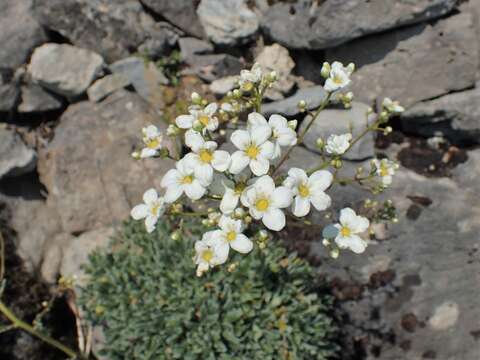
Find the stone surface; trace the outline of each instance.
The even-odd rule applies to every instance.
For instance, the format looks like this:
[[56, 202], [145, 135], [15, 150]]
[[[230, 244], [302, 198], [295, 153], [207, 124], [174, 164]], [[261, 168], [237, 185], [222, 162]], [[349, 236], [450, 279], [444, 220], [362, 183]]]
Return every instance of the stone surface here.
[[115, 74], [125, 77], [132, 85], [140, 96], [154, 105], [160, 107], [163, 103], [161, 85], [168, 84], [168, 80], [153, 62], [145, 62], [144, 59], [137, 57], [130, 57], [111, 64], [109, 68]]
[[212, 92], [216, 95], [218, 96], [222, 96], [226, 94], [230, 91], [237, 87], [239, 77], [237, 76], [229, 76], [215, 80], [211, 83], [209, 87]]
[[47, 40], [46, 34], [36, 21], [32, 16], [31, 9], [33, 0], [24, 0], [20, 1], [14, 0], [3, 0], [0, 4], [0, 68], [15, 69], [26, 62], [34, 48], [38, 46]]
[[17, 109], [19, 113], [30, 113], [45, 112], [57, 110], [62, 109], [63, 103], [61, 99], [53, 94], [50, 93], [38, 85], [33, 83], [29, 83], [21, 86], [21, 99]]
[[104, 65], [103, 58], [99, 55], [88, 50], [79, 48], [65, 44], [60, 44], [49, 43], [43, 45], [35, 50], [33, 54], [28, 68], [33, 80], [48, 89], [58, 94], [71, 98], [78, 96], [84, 93], [90, 84], [101, 71]]
[[412, 107], [401, 115], [402, 126], [406, 131], [425, 136], [433, 136], [436, 132], [441, 132], [452, 141], [459, 143], [476, 144], [480, 143], [480, 109], [478, 105], [480, 102], [480, 88], [446, 95], [436, 99], [419, 103]]
[[152, 123], [165, 130], [167, 126], [161, 122], [151, 107], [136, 94], [120, 89], [98, 104], [86, 101], [71, 105], [62, 116], [59, 125], [56, 129], [54, 138], [40, 154], [39, 163], [39, 172], [41, 180], [48, 190], [49, 200], [53, 202], [58, 210], [63, 231], [73, 234], [101, 227], [110, 226], [114, 223], [125, 220], [129, 215], [131, 207], [139, 202], [144, 191], [153, 186], [159, 189], [159, 182], [162, 176], [173, 164], [167, 160], [150, 159], [141, 162], [133, 160], [130, 155], [136, 144], [140, 147], [141, 128]]
[[422, 100], [429, 99], [451, 92], [468, 88], [474, 86], [478, 59], [478, 43], [472, 14], [458, 14], [438, 22], [434, 25], [419, 25], [358, 40], [327, 52], [327, 60], [332, 61], [337, 60], [347, 63], [353, 61], [359, 68], [352, 77], [352, 89], [359, 100], [370, 103], [378, 96], [387, 96], [400, 101], [403, 105], [408, 107]]
[[169, 0], [141, 0], [142, 3], [153, 11], [184, 31], [190, 35], [199, 37], [203, 37], [204, 31], [196, 13], [195, 2], [190, 0], [177, 0], [173, 1]]
[[451, 11], [456, 4], [456, 0], [376, 0], [372, 1], [356, 0], [329, 0], [321, 2], [310, 0], [301, 0], [293, 4], [289, 2], [277, 2], [266, 11], [262, 19], [262, 28], [264, 33], [275, 41], [289, 48], [302, 49], [323, 49], [335, 46], [365, 35], [375, 33], [440, 17]]
[[[325, 142], [330, 134], [340, 135], [351, 131], [354, 139], [364, 130], [367, 123], [367, 112], [370, 106], [353, 101], [351, 109], [326, 109], [321, 112], [307, 133], [304, 139], [305, 146], [312, 151], [319, 151], [316, 145], [316, 141], [320, 136]], [[370, 132], [362, 138], [342, 157], [349, 160], [362, 160], [374, 156], [374, 134]], [[302, 123], [299, 131], [302, 132], [310, 121], [311, 117], [307, 116]], [[368, 124], [373, 121], [374, 117], [370, 114]]]
[[197, 11], [198, 16], [202, 24], [209, 39], [219, 46], [233, 46], [243, 44], [251, 40], [256, 33], [259, 27], [259, 21], [256, 14], [248, 6], [246, 0], [225, 0], [221, 1], [213, 0], [202, 0], [199, 5]]
[[237, 75], [244, 67], [244, 62], [241, 60], [229, 54], [209, 54], [205, 55], [200, 55], [196, 56], [191, 68], [186, 70], [184, 73], [189, 74], [195, 74], [205, 81], [210, 82], [223, 77]]
[[87, 91], [88, 96], [91, 101], [97, 102], [103, 99], [115, 91], [123, 88], [129, 85], [132, 82], [127, 78], [120, 74], [112, 74], [98, 80], [91, 85]]
[[282, 100], [276, 101], [262, 105], [262, 114], [269, 115], [276, 113], [288, 117], [294, 117], [300, 113], [298, 106], [299, 101], [303, 100], [306, 102], [308, 110], [312, 110], [316, 108], [324, 101], [326, 94], [322, 86], [314, 86], [316, 87], [304, 88], [299, 90], [292, 96]]
[[200, 55], [209, 54], [213, 53], [214, 49], [213, 45], [206, 41], [191, 37], [185, 37], [179, 39], [178, 43], [180, 48], [181, 56], [182, 61], [191, 66], [195, 65], [195, 63], [197, 56], [195, 55]]
[[12, 70], [8, 69], [4, 70], [0, 69], [0, 112], [9, 112], [14, 109], [15, 105], [17, 104], [20, 93], [19, 86], [19, 79]]
[[0, 179], [12, 176], [16, 176], [30, 172], [35, 168], [37, 157], [35, 151], [26, 146], [18, 134], [13, 130], [8, 129], [4, 127], [0, 127]]
[[295, 84], [295, 80], [291, 75], [292, 71], [295, 66], [293, 59], [291, 58], [287, 49], [278, 44], [274, 44], [269, 46], [264, 47], [255, 60], [257, 62], [261, 65], [263, 70], [267, 72], [276, 71], [278, 80], [274, 82], [272, 87], [265, 92], [265, 98], [272, 100], [279, 100], [284, 98], [284, 95], [288, 94], [293, 88]]

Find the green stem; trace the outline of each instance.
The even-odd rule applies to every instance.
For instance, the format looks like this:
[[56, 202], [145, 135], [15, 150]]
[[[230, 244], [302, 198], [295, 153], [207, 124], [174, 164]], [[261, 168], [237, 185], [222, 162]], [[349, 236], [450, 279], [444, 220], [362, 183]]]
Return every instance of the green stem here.
[[39, 332], [29, 324], [16, 317], [4, 303], [0, 301], [0, 312], [13, 324], [12, 328], [17, 328], [21, 329], [38, 338], [48, 344], [52, 346], [65, 353], [70, 358], [74, 358], [79, 355], [73, 350], [47, 335], [43, 334]]

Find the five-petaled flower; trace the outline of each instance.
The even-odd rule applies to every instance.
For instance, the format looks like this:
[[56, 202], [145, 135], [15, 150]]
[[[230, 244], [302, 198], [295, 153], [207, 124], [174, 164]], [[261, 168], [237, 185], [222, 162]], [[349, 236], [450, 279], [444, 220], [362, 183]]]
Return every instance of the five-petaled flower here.
[[188, 115], [181, 115], [176, 118], [176, 124], [179, 128], [186, 129], [191, 129], [198, 122], [205, 132], [205, 130], [214, 131], [218, 128], [219, 124], [218, 118], [215, 115], [218, 107], [216, 103], [210, 103], [203, 109], [196, 106], [191, 107], [189, 110], [190, 114]]
[[387, 97], [383, 99], [382, 106], [388, 111], [392, 113], [397, 114], [401, 113], [405, 111], [404, 107], [401, 106], [398, 101], [393, 101], [389, 98]]
[[241, 90], [249, 92], [250, 91], [262, 80], [262, 69], [259, 63], [255, 63], [252, 67], [251, 70], [243, 70], [240, 72], [239, 85], [241, 89]]
[[327, 92], [332, 92], [343, 88], [349, 85], [351, 81], [350, 77], [354, 70], [354, 64], [350, 63], [348, 66], [344, 67], [342, 63], [335, 61], [331, 66], [330, 70], [330, 74], [325, 83], [324, 88]]
[[166, 188], [164, 198], [167, 203], [171, 203], [175, 201], [184, 193], [192, 200], [198, 200], [205, 194], [206, 188], [209, 184], [202, 178], [197, 178], [194, 173], [195, 165], [191, 158], [186, 157], [176, 162], [176, 169], [170, 169], [164, 176], [161, 182], [162, 187]]
[[159, 151], [162, 147], [162, 135], [156, 126], [150, 125], [142, 129], [143, 139], [145, 146], [142, 150], [140, 154], [140, 158], [146, 158], [153, 157], [159, 155]]
[[338, 229], [338, 233], [335, 238], [335, 242], [339, 248], [343, 249], [347, 249], [347, 248], [356, 253], [360, 253], [364, 252], [367, 246], [367, 241], [357, 235], [364, 232], [369, 228], [369, 220], [363, 216], [356, 215], [355, 211], [350, 208], [345, 208], [340, 211], [340, 216], [339, 223], [334, 225]]
[[281, 152], [281, 146], [294, 146], [297, 142], [297, 135], [295, 131], [289, 126], [287, 119], [280, 115], [276, 114], [271, 115], [268, 121], [260, 114], [256, 112], [248, 114], [248, 125], [249, 129], [254, 132], [257, 127], [269, 126], [271, 129], [271, 136], [270, 140], [274, 143], [274, 151], [272, 157], [274, 159], [280, 156]]
[[213, 236], [214, 231], [210, 231], [203, 234], [202, 240], [195, 242], [195, 252], [194, 261], [197, 266], [197, 276], [201, 276], [205, 272], [217, 265], [223, 264], [228, 259], [223, 252], [223, 254], [219, 251], [220, 243], [218, 239]]
[[247, 188], [241, 197], [241, 201], [244, 206], [249, 208], [249, 212], [252, 217], [257, 220], [262, 220], [263, 224], [268, 228], [275, 231], [278, 231], [284, 228], [286, 222], [284, 213], [281, 209], [290, 206], [292, 199], [292, 193], [290, 189], [284, 186], [281, 186], [276, 188], [273, 180], [269, 175], [265, 175], [257, 179], [255, 183]]
[[398, 165], [394, 162], [387, 159], [373, 159], [372, 162], [375, 167], [375, 171], [377, 175], [381, 178], [383, 186], [386, 187], [390, 185], [391, 185], [395, 171], [398, 167]]
[[185, 157], [193, 164], [195, 177], [202, 180], [209, 185], [213, 179], [213, 171], [214, 169], [220, 172], [226, 171], [230, 165], [230, 154], [226, 151], [220, 150], [216, 150], [218, 146], [216, 142], [212, 141], [205, 141], [203, 137], [199, 133], [192, 130], [188, 130], [185, 135], [185, 144], [192, 149], [193, 152], [186, 155]]
[[343, 154], [349, 149], [352, 136], [349, 132], [345, 134], [339, 135], [335, 135], [333, 134], [328, 137], [325, 148], [326, 152], [333, 155], [341, 155]]
[[248, 165], [255, 176], [261, 176], [267, 173], [269, 169], [271, 160], [274, 152], [274, 146], [272, 142], [268, 141], [272, 132], [270, 126], [258, 126], [254, 129], [246, 130], [237, 130], [232, 133], [231, 138], [232, 143], [240, 150], [232, 154], [231, 159], [231, 163], [229, 171], [233, 174], [237, 174], [244, 170]]
[[218, 222], [220, 229], [213, 231], [212, 238], [218, 241], [219, 244], [217, 250], [221, 258], [228, 258], [229, 250], [231, 248], [243, 254], [249, 253], [253, 248], [253, 243], [247, 236], [242, 233], [243, 228], [241, 220], [235, 220], [230, 217], [223, 215]]
[[331, 185], [333, 178], [332, 174], [328, 171], [324, 170], [320, 170], [315, 172], [308, 177], [307, 173], [303, 170], [298, 168], [291, 168], [288, 172], [288, 176], [283, 183], [283, 185], [289, 187], [292, 191], [294, 198], [292, 205], [292, 211], [295, 216], [300, 217], [307, 215], [309, 212], [312, 204], [316, 210], [321, 211], [327, 209], [331, 204], [331, 198], [324, 191]]
[[147, 232], [150, 233], [154, 231], [157, 222], [159, 218], [164, 212], [164, 199], [161, 197], [159, 197], [156, 190], [152, 188], [148, 190], [144, 193], [143, 198], [144, 204], [140, 204], [135, 206], [131, 211], [131, 217], [136, 220], [145, 219], [145, 224]]

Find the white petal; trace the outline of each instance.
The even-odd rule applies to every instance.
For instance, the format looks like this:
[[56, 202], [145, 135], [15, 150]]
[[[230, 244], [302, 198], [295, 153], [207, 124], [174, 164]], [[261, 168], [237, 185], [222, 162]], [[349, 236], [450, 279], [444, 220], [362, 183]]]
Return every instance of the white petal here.
[[183, 191], [183, 187], [178, 185], [173, 185], [168, 187], [167, 188], [164, 197], [165, 202], [169, 203], [173, 203], [175, 201], [182, 195]]
[[228, 259], [228, 256], [230, 247], [228, 243], [226, 242], [221, 242], [216, 245], [214, 249], [216, 256], [216, 260], [215, 262], [217, 265], [225, 263]]
[[211, 164], [216, 171], [222, 172], [226, 171], [229, 167], [231, 163], [230, 154], [226, 151], [220, 150], [213, 152], [213, 158]]
[[273, 153], [271, 157], [272, 160], [277, 158], [280, 157], [281, 153], [281, 148], [279, 143], [277, 142], [275, 142], [274, 145], [274, 149]]
[[275, 148], [273, 143], [269, 141], [267, 141], [264, 143], [259, 147], [260, 151], [260, 157], [262, 157], [266, 159], [270, 159], [272, 158], [274, 154]]
[[210, 103], [204, 108], [203, 112], [207, 115], [211, 116], [216, 112], [218, 107], [216, 103]]
[[249, 132], [245, 130], [237, 130], [232, 133], [231, 138], [232, 143], [240, 150], [244, 150], [250, 145], [251, 141]]
[[289, 169], [288, 173], [288, 177], [290, 177], [295, 181], [293, 181], [297, 186], [301, 184], [305, 183], [308, 181], [308, 177], [306, 173], [303, 169], [292, 167], [294, 168]]
[[279, 231], [284, 228], [286, 222], [284, 213], [279, 209], [271, 208], [263, 215], [262, 221], [265, 226], [270, 229], [275, 231]]
[[356, 235], [352, 235], [348, 237], [337, 236], [335, 239], [336, 244], [341, 248], [345, 249], [346, 248], [350, 249], [351, 250], [355, 253], [359, 254], [364, 252], [367, 246], [367, 242], [358, 236]]
[[356, 217], [353, 223], [350, 224], [351, 229], [353, 233], [361, 233], [367, 230], [369, 226], [369, 221], [367, 218], [360, 216], [356, 216]]
[[354, 210], [350, 208], [345, 208], [340, 211], [340, 216], [339, 220], [342, 225], [347, 226], [350, 228], [352, 223], [354, 223], [356, 218], [356, 214]]
[[175, 122], [178, 127], [184, 129], [188, 129], [192, 127], [194, 121], [194, 117], [191, 115], [181, 115], [177, 117]]
[[156, 216], [148, 216], [145, 220], [145, 224], [147, 232], [150, 233], [154, 231], [156, 223], [157, 223], [158, 219]]
[[243, 234], [238, 234], [236, 239], [234, 241], [230, 242], [230, 246], [235, 250], [243, 254], [245, 254], [249, 252], [253, 249], [253, 243], [248, 237]]
[[194, 175], [195, 173], [195, 178], [196, 178], [203, 184], [209, 184], [212, 182], [213, 176], [213, 169], [211, 165], [209, 164], [200, 164], [195, 167]]
[[292, 202], [292, 192], [288, 187], [280, 186], [274, 190], [272, 197], [272, 204], [274, 207], [281, 208], [289, 207]]
[[266, 175], [263, 176], [259, 178], [258, 178], [254, 184], [254, 189], [255, 191], [266, 195], [272, 195], [275, 188], [275, 184], [274, 181], [270, 176]]
[[257, 176], [261, 176], [267, 174], [269, 170], [270, 164], [268, 160], [262, 157], [257, 157], [257, 159], [252, 159], [250, 162], [250, 168], [253, 174]]
[[149, 213], [149, 208], [148, 206], [144, 204], [142, 204], [135, 206], [131, 211], [130, 216], [135, 220], [139, 220], [147, 217]]
[[202, 136], [197, 132], [192, 130], [188, 130], [185, 134], [185, 144], [195, 152], [197, 152], [203, 147], [205, 142]]
[[154, 202], [158, 199], [158, 194], [156, 190], [152, 188], [148, 190], [143, 194], [143, 200], [146, 204], [150, 204]]
[[156, 156], [158, 153], [158, 151], [154, 149], [148, 148], [143, 148], [140, 154], [140, 158], [147, 158]]
[[234, 153], [233, 153], [231, 157], [231, 162], [229, 171], [233, 174], [238, 174], [247, 167], [250, 161], [250, 158], [242, 151], [238, 151]]
[[164, 176], [161, 181], [161, 186], [164, 187], [169, 187], [175, 185], [177, 185], [181, 176], [181, 175], [178, 170], [174, 169], [170, 169]]
[[268, 126], [267, 120], [261, 114], [256, 112], [253, 112], [248, 115], [248, 126], [252, 128], [255, 128], [259, 126]]
[[249, 208], [249, 212], [252, 217], [256, 220], [260, 220], [264, 216], [264, 212], [259, 211], [254, 207], [256, 206], [252, 206]]
[[271, 127], [267, 126], [258, 126], [253, 129], [250, 130], [250, 137], [252, 140], [257, 146], [262, 144], [269, 139], [272, 133]]
[[192, 183], [185, 186], [185, 192], [188, 197], [193, 200], [197, 200], [199, 199], [205, 194], [206, 190], [196, 178]]
[[235, 191], [229, 188], [226, 188], [225, 192], [222, 198], [220, 205], [220, 209], [222, 213], [229, 214], [233, 212], [237, 206], [238, 205], [239, 197], [235, 192]]
[[268, 124], [273, 127], [278, 129], [283, 128], [288, 128], [288, 122], [286, 118], [282, 116], [277, 114], [274, 114], [269, 117], [269, 119]]
[[210, 131], [214, 131], [218, 128], [219, 124], [218, 119], [215, 117], [211, 117], [209, 121], [207, 126], [205, 127]]
[[317, 211], [322, 211], [328, 208], [331, 204], [331, 200], [330, 196], [322, 192], [315, 192], [317, 193], [313, 193], [310, 197], [310, 200]]
[[333, 176], [329, 171], [325, 170], [321, 170], [314, 172], [310, 177], [308, 182], [315, 190], [319, 190], [324, 191], [330, 186], [333, 180]]
[[277, 132], [277, 142], [282, 146], [292, 146], [296, 144], [297, 142], [297, 135], [295, 131], [293, 129], [289, 128], [285, 128], [280, 130]]
[[253, 207], [255, 200], [257, 191], [256, 188], [252, 187], [251, 188], [247, 188], [242, 194], [240, 199], [243, 206], [248, 207], [253, 208]]
[[293, 202], [292, 207], [292, 211], [295, 216], [300, 217], [306, 216], [309, 213], [310, 209], [310, 202], [308, 198], [304, 198], [300, 196], [296, 196]]

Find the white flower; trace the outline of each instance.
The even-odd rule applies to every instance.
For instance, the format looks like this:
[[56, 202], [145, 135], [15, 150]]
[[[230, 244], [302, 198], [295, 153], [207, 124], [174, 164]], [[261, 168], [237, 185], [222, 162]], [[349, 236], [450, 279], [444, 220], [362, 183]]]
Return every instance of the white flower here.
[[232, 154], [231, 159], [231, 163], [229, 171], [233, 174], [238, 174], [248, 166], [249, 166], [254, 175], [259, 176], [266, 174], [268, 172], [270, 165], [269, 161], [270, 161], [274, 152], [274, 146], [272, 142], [268, 141], [272, 132], [270, 126], [258, 126], [254, 129], [246, 130], [237, 130], [232, 133], [231, 138], [232, 143], [240, 150]]
[[335, 155], [340, 155], [344, 153], [348, 150], [352, 136], [350, 133], [346, 133], [348, 134], [336, 135], [333, 134], [328, 137], [327, 142], [325, 148], [327, 152], [327, 153]]
[[389, 186], [392, 182], [395, 171], [398, 167], [398, 165], [392, 161], [391, 161], [387, 159], [377, 160], [379, 159], [373, 159], [372, 162], [374, 165], [376, 170], [376, 174], [381, 177], [383, 186], [385, 187]]
[[213, 231], [212, 238], [216, 239], [219, 243], [218, 249], [217, 250], [222, 258], [227, 258], [230, 247], [238, 252], [245, 254], [249, 252], [253, 249], [253, 242], [246, 236], [242, 232], [243, 229], [241, 220], [235, 220], [227, 216], [222, 216], [220, 219], [218, 224], [221, 229]]
[[292, 190], [294, 197], [292, 205], [292, 211], [295, 216], [300, 217], [307, 215], [310, 210], [310, 203], [319, 211], [327, 209], [331, 203], [331, 198], [324, 191], [331, 185], [333, 178], [332, 174], [328, 171], [324, 170], [315, 171], [309, 178], [304, 170], [297, 168], [291, 168], [288, 172], [288, 176], [284, 181], [283, 185], [288, 187]]
[[242, 70], [240, 73], [239, 84], [241, 89], [245, 91], [251, 91], [255, 85], [259, 83], [262, 79], [262, 75], [263, 76], [261, 67], [259, 63], [255, 63], [252, 67], [251, 70]]
[[194, 169], [195, 165], [190, 158], [184, 156], [184, 158], [176, 162], [176, 169], [169, 170], [164, 176], [161, 182], [162, 187], [166, 188], [166, 192], [164, 198], [167, 203], [171, 203], [175, 201], [184, 193], [192, 200], [198, 200], [206, 193], [206, 187], [210, 184], [201, 178], [197, 178], [194, 174]]
[[383, 99], [382, 106], [388, 111], [392, 113], [401, 113], [405, 111], [404, 107], [401, 106], [398, 101], [393, 101], [389, 98], [387, 97]]
[[228, 258], [224, 256], [225, 254], [218, 251], [221, 244], [218, 239], [212, 236], [215, 231], [210, 231], [203, 234], [202, 240], [195, 242], [195, 255], [194, 260], [197, 267], [197, 276], [200, 276], [211, 268], [217, 265], [223, 264]]
[[354, 69], [354, 64], [350, 63], [347, 67], [344, 67], [342, 63], [336, 61], [331, 65], [329, 77], [325, 82], [324, 89], [328, 92], [332, 92], [343, 88], [349, 85], [351, 81], [350, 77]]
[[154, 231], [157, 222], [159, 217], [163, 214], [164, 210], [164, 199], [158, 196], [156, 189], [149, 189], [144, 193], [143, 198], [144, 204], [140, 204], [135, 206], [131, 211], [131, 217], [136, 220], [145, 219], [145, 224], [147, 232], [150, 233]]
[[140, 154], [140, 158], [145, 158], [157, 156], [159, 153], [159, 151], [162, 147], [162, 137], [161, 133], [156, 126], [150, 125], [142, 129], [143, 139], [145, 146], [142, 150]]
[[274, 144], [274, 151], [272, 159], [279, 157], [281, 153], [281, 146], [294, 146], [297, 142], [297, 135], [295, 131], [289, 126], [287, 119], [280, 115], [274, 114], [270, 116], [268, 122], [260, 113], [253, 112], [248, 115], [248, 126], [250, 130], [254, 132], [257, 127], [265, 126], [269, 126], [272, 130], [271, 139]]
[[181, 115], [176, 118], [176, 125], [180, 128], [185, 129], [189, 129], [193, 127], [195, 122], [199, 122], [203, 126], [204, 130], [215, 131], [218, 127], [219, 123], [218, 119], [214, 115], [218, 108], [216, 103], [211, 103], [203, 109], [196, 107], [191, 107], [189, 111], [191, 115]]
[[350, 208], [345, 208], [340, 211], [340, 218], [339, 223], [334, 225], [338, 229], [338, 233], [335, 238], [335, 242], [339, 248], [345, 249], [347, 248], [356, 253], [362, 253], [367, 246], [367, 242], [359, 236], [357, 234], [364, 232], [369, 228], [369, 220], [361, 216], [356, 215], [355, 211]]
[[250, 215], [257, 220], [261, 220], [266, 227], [272, 230], [278, 231], [284, 228], [286, 222], [284, 213], [280, 209], [290, 206], [292, 199], [292, 193], [290, 189], [283, 186], [276, 188], [273, 180], [270, 176], [266, 175], [261, 177], [251, 186], [247, 188], [240, 198], [243, 205], [249, 208]]
[[197, 178], [205, 180], [203, 181], [209, 184], [212, 182], [213, 174], [213, 169], [222, 172], [226, 171], [230, 165], [230, 156], [228, 152], [221, 150], [216, 150], [218, 146], [216, 142], [212, 141], [205, 141], [199, 133], [189, 129], [185, 134], [185, 142], [187, 146], [191, 148], [193, 152], [186, 155], [185, 157], [194, 164], [194, 173]]

